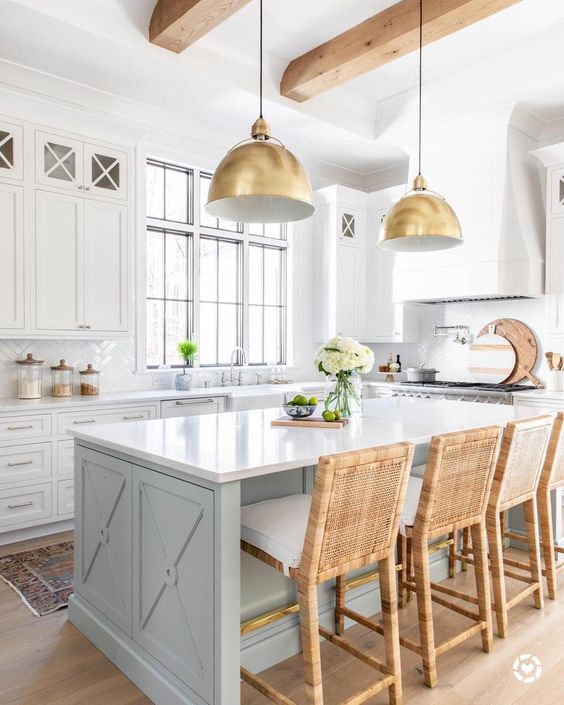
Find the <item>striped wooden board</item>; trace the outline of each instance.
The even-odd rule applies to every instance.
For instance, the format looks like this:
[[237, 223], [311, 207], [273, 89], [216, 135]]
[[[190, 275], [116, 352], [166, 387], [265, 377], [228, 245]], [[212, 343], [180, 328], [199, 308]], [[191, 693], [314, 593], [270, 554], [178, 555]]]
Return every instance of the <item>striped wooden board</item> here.
[[504, 382], [511, 374], [515, 366], [516, 358], [515, 350], [507, 339], [495, 333], [488, 333], [477, 338], [469, 348], [468, 367], [469, 371], [477, 382], [495, 384]]
[[539, 381], [532, 372], [537, 360], [538, 350], [536, 339], [534, 334], [529, 327], [522, 322], [516, 319], [496, 319], [483, 327], [479, 333], [480, 336], [489, 332], [490, 326], [494, 325], [496, 333], [506, 338], [513, 346], [516, 352], [517, 357], [515, 366], [510, 376], [504, 381], [509, 384], [515, 384], [520, 382], [525, 378], [529, 379], [534, 385], [540, 385]]
[[319, 417], [310, 417], [303, 419], [294, 419], [286, 416], [275, 420], [271, 421], [271, 426], [276, 427], [290, 427], [313, 428], [326, 428], [341, 429], [349, 423], [349, 419], [340, 419], [339, 421], [327, 422]]

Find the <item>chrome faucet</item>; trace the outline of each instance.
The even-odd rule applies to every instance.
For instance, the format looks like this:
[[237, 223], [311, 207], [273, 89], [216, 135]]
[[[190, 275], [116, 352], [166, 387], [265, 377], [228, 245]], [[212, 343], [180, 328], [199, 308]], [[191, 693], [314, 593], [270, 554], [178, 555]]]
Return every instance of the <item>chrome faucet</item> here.
[[[247, 356], [245, 351], [242, 347], [238, 346], [233, 349], [231, 355], [230, 378], [231, 383], [235, 382], [234, 373], [234, 358], [237, 352], [241, 352], [242, 356], [242, 366], [247, 366]], [[240, 386], [242, 382], [242, 373], [240, 373], [238, 379], [238, 385]]]

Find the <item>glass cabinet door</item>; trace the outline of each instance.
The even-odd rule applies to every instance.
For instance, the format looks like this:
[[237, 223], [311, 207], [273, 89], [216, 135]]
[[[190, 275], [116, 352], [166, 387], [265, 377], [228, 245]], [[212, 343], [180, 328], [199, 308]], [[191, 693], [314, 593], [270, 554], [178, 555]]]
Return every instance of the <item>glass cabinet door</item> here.
[[85, 168], [85, 191], [101, 196], [117, 198], [123, 200], [127, 199], [127, 156], [125, 152], [110, 149], [87, 143], [84, 148]]
[[83, 166], [83, 145], [81, 141], [41, 132], [36, 132], [36, 183], [79, 191], [84, 190]]
[[21, 127], [0, 120], [0, 178], [3, 177], [13, 178], [21, 180], [23, 176], [23, 132]]

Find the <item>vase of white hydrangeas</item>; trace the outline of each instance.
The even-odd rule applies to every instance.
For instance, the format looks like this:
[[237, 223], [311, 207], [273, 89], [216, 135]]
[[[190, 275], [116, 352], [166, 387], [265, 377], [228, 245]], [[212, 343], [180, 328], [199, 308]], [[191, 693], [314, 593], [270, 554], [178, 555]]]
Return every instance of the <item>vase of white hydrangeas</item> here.
[[325, 408], [331, 411], [336, 411], [343, 417], [349, 417], [353, 414], [362, 412], [362, 385], [360, 375], [370, 372], [374, 363], [374, 353], [368, 348], [349, 337], [337, 336], [328, 341], [318, 350], [315, 360], [316, 368], [327, 376], [327, 390], [325, 402]]

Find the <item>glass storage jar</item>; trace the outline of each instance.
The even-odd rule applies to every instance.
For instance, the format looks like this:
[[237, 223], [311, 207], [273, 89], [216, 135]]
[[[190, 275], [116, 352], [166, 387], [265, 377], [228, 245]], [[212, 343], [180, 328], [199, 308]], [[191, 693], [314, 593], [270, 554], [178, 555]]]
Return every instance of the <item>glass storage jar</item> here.
[[92, 364], [88, 364], [86, 369], [79, 372], [80, 378], [80, 391], [81, 395], [98, 395], [100, 386], [100, 372], [94, 369], [93, 368]]
[[59, 365], [51, 367], [52, 383], [51, 395], [54, 397], [71, 397], [73, 392], [73, 374], [74, 368], [66, 364], [65, 360], [61, 358]]
[[32, 353], [28, 353], [25, 360], [16, 360], [18, 366], [17, 381], [17, 396], [21, 399], [32, 399], [41, 398], [42, 394], [42, 385], [43, 367], [44, 361], [34, 359]]

